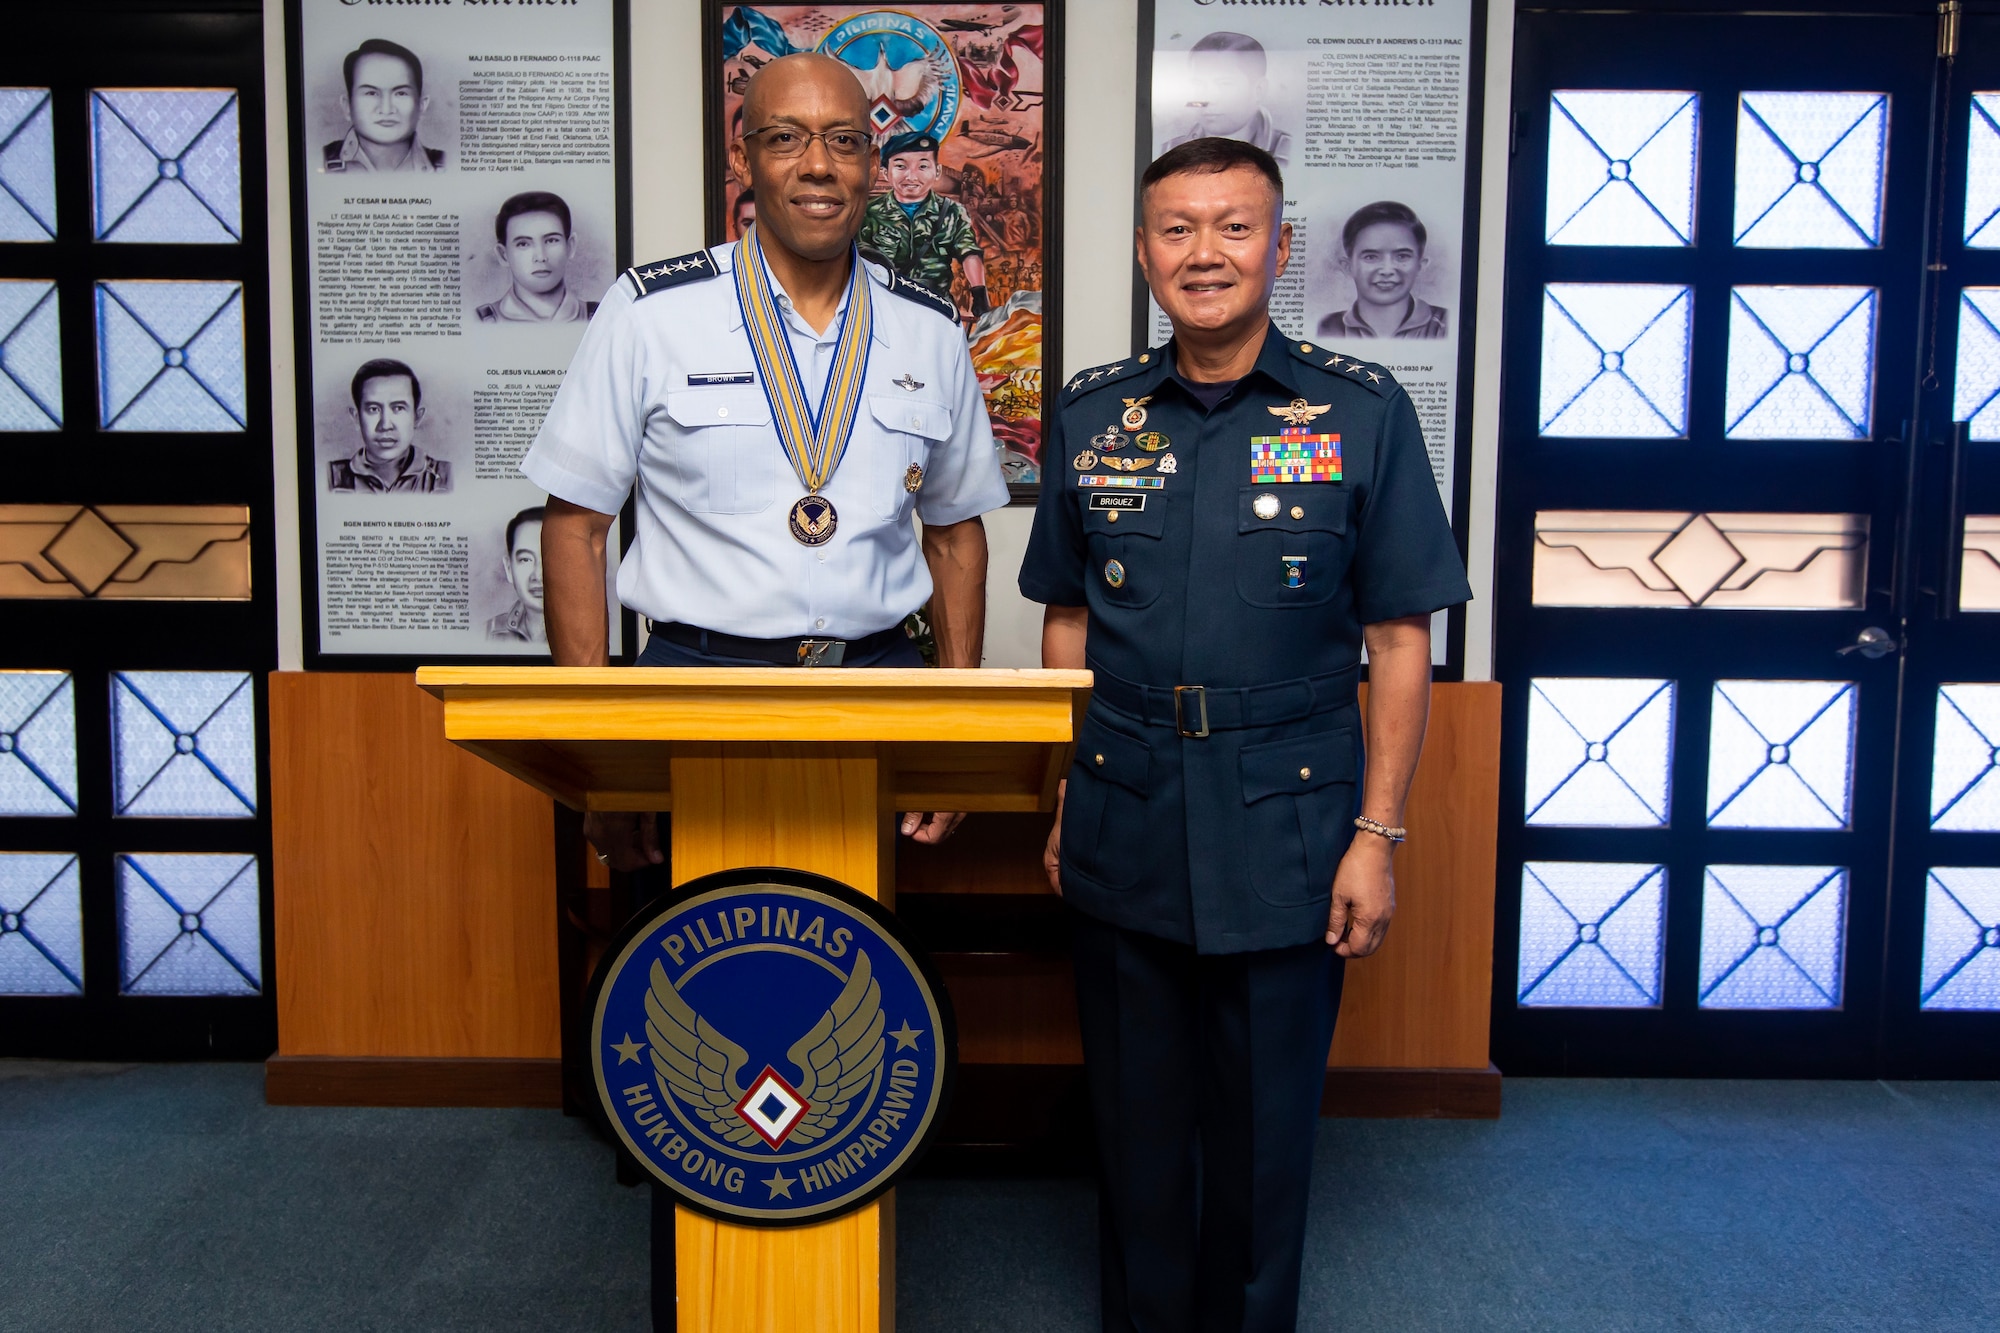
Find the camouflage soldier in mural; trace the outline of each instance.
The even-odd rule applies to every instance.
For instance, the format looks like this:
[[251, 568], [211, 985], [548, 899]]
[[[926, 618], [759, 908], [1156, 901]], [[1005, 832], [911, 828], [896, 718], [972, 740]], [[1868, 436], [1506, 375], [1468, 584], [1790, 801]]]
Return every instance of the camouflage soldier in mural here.
[[935, 192], [939, 177], [938, 140], [930, 134], [917, 133], [894, 136], [883, 146], [882, 155], [891, 190], [871, 198], [866, 208], [858, 244], [881, 255], [896, 272], [952, 300], [952, 262], [957, 259], [970, 292], [972, 314], [976, 318], [990, 310], [983, 251], [974, 234], [972, 222], [964, 206]]

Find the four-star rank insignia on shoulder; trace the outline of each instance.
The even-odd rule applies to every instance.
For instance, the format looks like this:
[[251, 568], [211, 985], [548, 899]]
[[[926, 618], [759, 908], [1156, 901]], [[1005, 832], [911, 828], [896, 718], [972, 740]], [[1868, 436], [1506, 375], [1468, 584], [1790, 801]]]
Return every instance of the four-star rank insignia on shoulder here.
[[705, 875], [639, 913], [615, 938], [598, 966], [589, 1001], [592, 1074], [604, 1111], [623, 1146], [686, 1207], [738, 1224], [785, 1226], [839, 1216], [883, 1194], [916, 1160], [941, 1123], [956, 1065], [955, 1025], [947, 994], [933, 965], [892, 915], [845, 884], [805, 872], [765, 867]]
[[[1063, 385], [1063, 392], [1072, 398], [1093, 388], [1110, 384], [1121, 378], [1149, 369], [1156, 365], [1162, 353], [1160, 349], [1148, 349], [1138, 355], [1117, 362], [1091, 368], [1077, 373]], [[1124, 413], [1128, 415], [1135, 413], [1143, 426], [1145, 417], [1144, 405], [1151, 400], [1147, 398], [1125, 398]]]
[[627, 269], [624, 277], [631, 285], [636, 299], [688, 282], [717, 276], [718, 270], [711, 256], [704, 249], [674, 258]]

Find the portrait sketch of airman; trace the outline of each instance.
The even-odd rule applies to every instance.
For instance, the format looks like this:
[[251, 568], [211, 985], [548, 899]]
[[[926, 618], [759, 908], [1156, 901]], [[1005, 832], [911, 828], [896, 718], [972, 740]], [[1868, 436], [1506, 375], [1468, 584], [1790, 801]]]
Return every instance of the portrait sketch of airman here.
[[406, 47], [380, 38], [363, 41], [343, 62], [340, 105], [350, 124], [345, 136], [323, 146], [321, 170], [331, 173], [389, 172], [433, 172], [445, 169], [445, 150], [424, 146], [420, 136], [420, 121], [431, 100], [424, 90], [423, 67], [418, 57]]
[[349, 414], [359, 432], [359, 445], [351, 455], [329, 463], [328, 490], [337, 493], [449, 493], [453, 486], [451, 463], [426, 453], [417, 443], [417, 435], [424, 418], [421, 383], [412, 368], [399, 360], [379, 358], [362, 363], [351, 380]]
[[1184, 114], [1190, 118], [1186, 132], [1162, 145], [1164, 151], [1202, 137], [1221, 137], [1249, 143], [1269, 153], [1282, 170], [1288, 167], [1291, 135], [1277, 125], [1268, 109], [1268, 59], [1264, 46], [1254, 38], [1240, 33], [1222, 31], [1204, 35], [1189, 50]]
[[563, 323], [587, 321], [595, 311], [598, 302], [584, 300], [568, 285], [568, 271], [576, 246], [571, 210], [561, 197], [543, 190], [512, 195], [499, 209], [494, 222], [495, 252], [509, 279], [509, 287], [496, 300], [475, 306], [475, 317], [483, 323]]

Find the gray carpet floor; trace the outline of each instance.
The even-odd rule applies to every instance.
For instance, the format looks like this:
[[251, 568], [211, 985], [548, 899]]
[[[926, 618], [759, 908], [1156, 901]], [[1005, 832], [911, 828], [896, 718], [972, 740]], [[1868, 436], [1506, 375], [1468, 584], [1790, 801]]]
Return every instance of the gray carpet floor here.
[[[1301, 1327], [1316, 1330], [2000, 1330], [2000, 1085], [1509, 1080], [1500, 1122], [1324, 1121], [1320, 1129]], [[267, 1108], [255, 1065], [85, 1066], [0, 1061], [0, 1330], [644, 1330], [647, 1198], [613, 1183], [609, 1151], [556, 1112]], [[927, 1178], [899, 1191], [898, 1326], [905, 1333], [1095, 1328], [1095, 1194], [1087, 1180]]]

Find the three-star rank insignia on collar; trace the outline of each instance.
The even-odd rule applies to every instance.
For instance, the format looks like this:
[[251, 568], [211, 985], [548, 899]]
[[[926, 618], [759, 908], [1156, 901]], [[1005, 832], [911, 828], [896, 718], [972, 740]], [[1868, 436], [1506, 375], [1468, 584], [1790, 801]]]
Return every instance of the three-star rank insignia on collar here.
[[674, 258], [627, 269], [624, 277], [632, 286], [636, 300], [659, 291], [694, 281], [717, 276], [718, 270], [711, 256], [704, 249]]
[[[1118, 379], [1151, 369], [1158, 363], [1160, 355], [1159, 349], [1150, 349], [1135, 357], [1128, 357], [1120, 361], [1078, 372], [1062, 385], [1064, 392], [1072, 397], [1093, 388], [1107, 385]], [[1143, 406], [1150, 398], [1126, 399], [1128, 408], [1137, 405], [1143, 422]]]
[[1313, 343], [1293, 343], [1288, 345], [1291, 356], [1309, 365], [1366, 387], [1380, 397], [1387, 397], [1399, 387], [1391, 374], [1379, 365], [1366, 363]]

